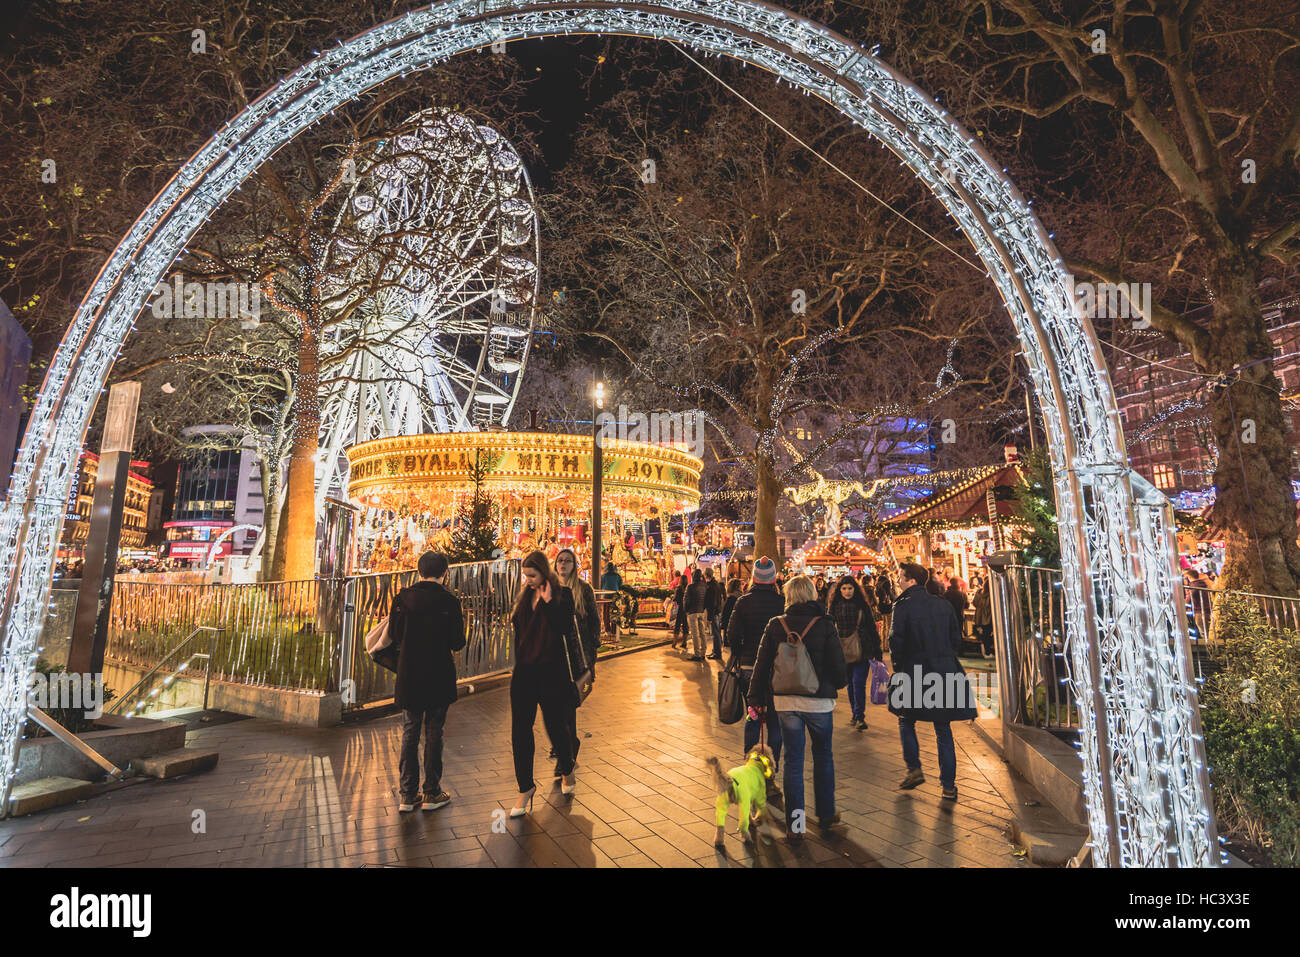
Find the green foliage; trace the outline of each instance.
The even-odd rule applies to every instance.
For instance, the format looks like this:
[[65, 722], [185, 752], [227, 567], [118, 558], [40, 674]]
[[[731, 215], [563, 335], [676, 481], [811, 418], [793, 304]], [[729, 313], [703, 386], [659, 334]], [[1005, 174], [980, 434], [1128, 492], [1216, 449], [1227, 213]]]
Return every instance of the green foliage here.
[[1028, 528], [1018, 536], [1015, 545], [1020, 553], [1020, 561], [1026, 565], [1055, 568], [1060, 568], [1060, 543], [1050, 459], [1044, 446], [1028, 452], [1021, 463], [1025, 482], [1016, 488], [1017, 517]]
[[495, 469], [498, 457], [476, 449], [474, 465], [469, 469], [474, 486], [471, 498], [460, 507], [452, 534], [447, 557], [451, 564], [485, 561], [494, 558], [498, 548], [498, 508], [484, 489], [484, 482], [487, 474]]
[[1222, 826], [1265, 851], [1276, 866], [1300, 866], [1300, 721], [1300, 634], [1272, 629], [1252, 599], [1227, 594], [1218, 605], [1218, 634], [1223, 642], [1221, 669], [1207, 679], [1203, 696], [1202, 718], [1216, 813]]

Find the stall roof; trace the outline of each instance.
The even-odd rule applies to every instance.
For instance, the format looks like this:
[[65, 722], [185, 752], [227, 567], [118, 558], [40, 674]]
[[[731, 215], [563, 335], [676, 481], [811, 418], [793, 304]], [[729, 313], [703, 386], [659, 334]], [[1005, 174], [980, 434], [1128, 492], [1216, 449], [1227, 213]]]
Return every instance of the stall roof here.
[[885, 527], [893, 531], [905, 531], [913, 527], [977, 527], [991, 524], [987, 504], [987, 494], [991, 489], [994, 493], [998, 524], [1016, 524], [1017, 514], [1014, 490], [1023, 483], [1023, 474], [1018, 463], [1005, 465], [990, 466], [974, 477], [958, 485], [933, 494], [909, 509], [884, 521]]

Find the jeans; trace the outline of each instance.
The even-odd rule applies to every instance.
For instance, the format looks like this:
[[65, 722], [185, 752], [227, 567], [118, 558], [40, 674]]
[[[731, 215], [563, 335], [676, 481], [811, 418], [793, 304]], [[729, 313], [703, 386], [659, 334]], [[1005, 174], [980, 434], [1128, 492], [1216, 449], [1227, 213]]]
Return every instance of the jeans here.
[[[439, 793], [443, 764], [443, 731], [448, 709], [447, 705], [435, 708], [403, 711], [403, 728], [399, 760], [400, 791], [403, 798], [413, 803], [416, 796], [421, 793], [429, 798]], [[422, 725], [424, 730], [424, 765], [423, 788], [417, 788], [420, 776], [419, 743]]]
[[710, 618], [710, 623], [712, 634], [712, 654], [720, 658], [721, 656], [721, 637], [720, 616], [714, 616]]
[[787, 826], [794, 831], [796, 813], [804, 810], [804, 767], [805, 729], [812, 740], [813, 779], [816, 814], [819, 821], [825, 821], [835, 815], [834, 784], [834, 768], [831, 742], [833, 723], [833, 712], [778, 712], [785, 746], [786, 757], [784, 774], [785, 804]]
[[[760, 732], [765, 726], [767, 733], [767, 745], [773, 753], [774, 774], [779, 769], [783, 740], [780, 721], [777, 712], [769, 708], [761, 722], [755, 721], [746, 716], [744, 724], [744, 752], [746, 756], [759, 742]], [[747, 704], [753, 705], [748, 700], [748, 692], [753, 670], [743, 667], [739, 670], [741, 693], [746, 696]]]
[[[955, 747], [949, 722], [933, 722], [937, 747], [941, 786], [947, 788], [955, 787], [956, 764]], [[921, 770], [919, 746], [914, 719], [899, 718], [899, 725], [904, 761], [909, 770]]]
[[567, 666], [561, 661], [557, 666], [517, 667], [511, 677], [510, 694], [512, 728], [511, 737], [514, 765], [520, 793], [528, 792], [534, 785], [533, 768], [535, 753], [534, 725], [539, 705], [544, 725], [555, 753], [558, 767], [563, 774], [571, 773], [575, 762], [576, 732], [576, 709], [572, 696], [572, 682], [568, 679]]
[[847, 665], [848, 678], [847, 693], [851, 709], [851, 716], [853, 720], [863, 719], [865, 715], [865, 707], [867, 703], [867, 696], [866, 683], [870, 673], [870, 661], [863, 659], [856, 663]]
[[707, 640], [705, 634], [705, 629], [708, 616], [703, 612], [689, 613], [687, 617], [693, 649], [693, 655], [703, 657], [705, 653]]

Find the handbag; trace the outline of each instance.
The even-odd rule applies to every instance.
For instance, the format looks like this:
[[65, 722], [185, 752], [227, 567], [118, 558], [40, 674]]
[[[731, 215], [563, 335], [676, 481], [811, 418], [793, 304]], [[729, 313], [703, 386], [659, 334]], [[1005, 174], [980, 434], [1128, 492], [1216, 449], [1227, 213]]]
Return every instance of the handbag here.
[[[580, 708], [592, 690], [593, 680], [592, 669], [587, 665], [584, 654], [583, 663], [584, 670], [577, 678], [573, 678], [574, 671], [567, 636], [562, 636], [568, 672], [572, 679], [574, 708]], [[579, 647], [581, 651], [581, 632], [575, 615], [573, 620], [574, 630], [574, 635], [578, 637]]]
[[777, 695], [814, 696], [821, 684], [803, 640], [819, 618], [813, 618], [798, 636], [789, 628], [784, 615], [773, 619], [780, 622], [787, 636], [778, 646], [771, 683], [772, 693]]
[[861, 629], [863, 612], [859, 609], [859, 616], [853, 632], [846, 636], [838, 636], [846, 665], [852, 665], [858, 663], [863, 658], [863, 647], [860, 633]]
[[739, 655], [733, 655], [726, 668], [719, 674], [717, 698], [718, 713], [720, 722], [727, 725], [735, 724], [746, 715], [746, 702], [740, 674]]
[[395, 673], [397, 669], [397, 649], [393, 647], [390, 626], [391, 614], [382, 619], [365, 634], [364, 641], [364, 646], [372, 661], [384, 668]]
[[870, 680], [870, 700], [873, 705], [879, 705], [887, 703], [890, 675], [882, 660], [873, 659], [870, 664], [871, 673]]

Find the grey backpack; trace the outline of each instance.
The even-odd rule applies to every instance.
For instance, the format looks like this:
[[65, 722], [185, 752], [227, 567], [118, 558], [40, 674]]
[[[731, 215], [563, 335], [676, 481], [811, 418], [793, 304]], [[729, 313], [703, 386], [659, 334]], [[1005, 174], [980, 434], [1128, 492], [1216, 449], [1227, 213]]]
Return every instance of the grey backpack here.
[[815, 618], [797, 635], [789, 628], [784, 615], [774, 619], [780, 622], [786, 633], [786, 638], [778, 644], [771, 684], [772, 694], [783, 695], [810, 696], [815, 694], [821, 684], [803, 640], [819, 618]]

